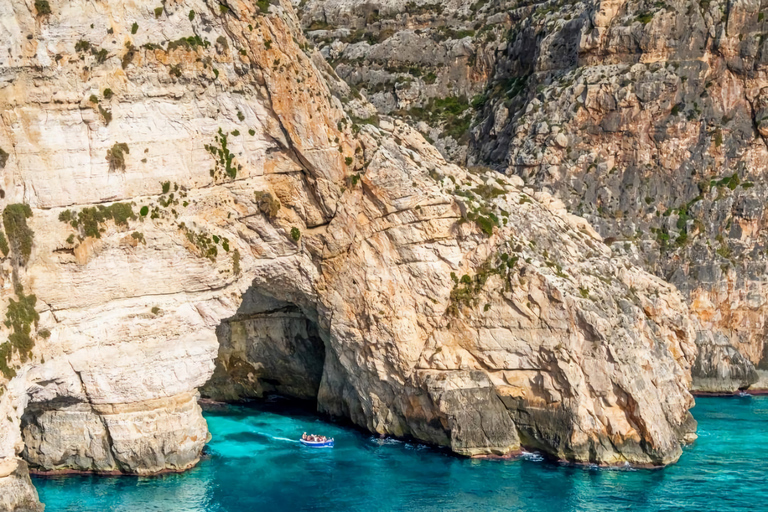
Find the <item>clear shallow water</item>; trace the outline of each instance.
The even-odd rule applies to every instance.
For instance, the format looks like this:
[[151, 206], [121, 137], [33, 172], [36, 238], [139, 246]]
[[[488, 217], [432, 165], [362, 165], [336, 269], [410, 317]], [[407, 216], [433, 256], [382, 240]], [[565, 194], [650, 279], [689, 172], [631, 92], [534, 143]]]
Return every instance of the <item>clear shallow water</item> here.
[[[732, 511], [755, 510], [764, 506], [768, 495], [768, 397], [745, 398], [699, 398], [693, 412], [699, 423], [699, 440], [685, 452], [679, 463], [663, 470], [626, 471], [569, 467], [537, 460], [483, 461], [462, 459], [418, 444], [376, 439], [356, 430], [327, 423], [308, 413], [267, 404], [256, 407], [231, 406], [205, 413], [213, 438], [208, 446], [209, 455], [195, 469], [183, 474], [149, 478], [75, 476], [33, 479], [48, 512], [161, 511], [165, 512], [315, 511], [498, 511], [614, 511], [705, 510]], [[294, 440], [305, 431], [336, 437], [336, 449], [304, 449]]]

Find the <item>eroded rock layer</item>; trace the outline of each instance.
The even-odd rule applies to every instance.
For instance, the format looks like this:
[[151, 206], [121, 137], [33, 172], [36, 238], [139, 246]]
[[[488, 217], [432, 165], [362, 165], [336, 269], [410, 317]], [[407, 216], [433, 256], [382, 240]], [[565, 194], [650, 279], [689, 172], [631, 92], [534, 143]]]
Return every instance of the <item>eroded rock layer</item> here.
[[[698, 344], [703, 348], [693, 374], [695, 390], [730, 393], [753, 385], [768, 367], [765, 345], [765, 225], [766, 99], [765, 5], [760, 2], [684, 1], [657, 3], [639, 1], [561, 2], [378, 0], [363, 3], [346, 0], [307, 0], [299, 3], [304, 29], [340, 74], [374, 103], [378, 111], [408, 120], [435, 140], [446, 156], [475, 165], [487, 165], [522, 177], [528, 185], [554, 193], [571, 212], [587, 218], [617, 253], [674, 284], [684, 293], [699, 325]], [[451, 132], [463, 133], [471, 125], [472, 140], [453, 145]]]
[[[528, 445], [573, 462], [664, 464], [675, 461], [696, 427], [691, 418], [690, 370], [695, 358], [695, 331], [678, 291], [613, 254], [584, 219], [567, 214], [559, 200], [523, 187], [521, 180], [450, 165], [419, 133], [403, 124], [383, 121], [380, 127], [356, 125], [335, 95], [349, 89], [305, 42], [290, 4], [188, 1], [163, 3], [61, 1], [40, 8], [20, 3], [0, 6], [2, 35], [11, 49], [0, 56], [3, 166], [3, 296], [8, 342], [1, 345], [0, 460], [13, 461], [22, 454], [36, 470], [150, 473], [188, 468], [195, 463], [208, 435], [195, 395], [213, 375], [208, 392], [234, 398], [276, 392], [317, 400], [319, 411], [345, 417], [375, 433], [414, 437], [468, 455], [504, 455]], [[0, 479], [0, 486], [28, 486], [23, 465]]]

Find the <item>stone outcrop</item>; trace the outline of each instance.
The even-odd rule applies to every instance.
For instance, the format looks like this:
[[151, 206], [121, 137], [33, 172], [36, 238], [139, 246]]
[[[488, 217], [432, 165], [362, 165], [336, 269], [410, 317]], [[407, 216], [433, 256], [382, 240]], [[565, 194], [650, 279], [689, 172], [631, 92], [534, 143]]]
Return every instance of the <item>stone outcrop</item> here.
[[[196, 463], [208, 435], [196, 393], [213, 376], [204, 393], [231, 399], [276, 392], [317, 400], [319, 411], [345, 417], [375, 433], [412, 437], [473, 456], [510, 454], [525, 445], [573, 462], [659, 464], [673, 463], [694, 435], [689, 389], [696, 333], [681, 295], [671, 286], [613, 253], [585, 220], [568, 214], [559, 199], [526, 188], [518, 178], [451, 165], [416, 131], [398, 121], [382, 119], [379, 127], [357, 123], [338, 98], [350, 90], [306, 43], [289, 3], [192, 1], [157, 3], [51, 1], [44, 10], [18, 2], [0, 7], [2, 35], [11, 50], [0, 55], [0, 145], [5, 153], [2, 188], [3, 226], [9, 248], [2, 264], [2, 297], [5, 313], [0, 410], [0, 460], [15, 467], [0, 479], [0, 490], [13, 489], [10, 511], [36, 501], [19, 454], [37, 471], [84, 471], [144, 474], [182, 470]], [[357, 99], [346, 107], [355, 113], [371, 107]]]
[[[585, 217], [610, 244], [614, 252], [677, 286], [685, 294], [698, 325], [701, 362], [693, 371], [698, 390], [731, 391], [755, 384], [755, 367], [766, 369], [765, 330], [766, 221], [762, 198], [766, 195], [766, 128], [767, 96], [765, 32], [768, 23], [759, 2], [675, 1], [651, 5], [635, 1], [513, 3], [501, 1], [408, 3], [404, 0], [382, 0], [358, 4], [344, 0], [310, 0], [302, 3], [304, 27], [341, 74], [359, 87], [383, 113], [392, 110], [390, 96], [399, 100], [400, 91], [419, 90], [414, 106], [429, 109], [429, 99], [475, 98], [462, 119], [473, 118], [467, 160], [469, 165], [486, 165], [521, 177], [531, 187], [553, 193], [573, 213]], [[436, 38], [443, 47], [466, 47], [469, 56], [440, 66], [439, 81], [432, 87], [424, 83]], [[424, 112], [406, 107], [398, 113], [417, 123]], [[446, 77], [458, 75], [476, 77], [471, 87]], [[372, 34], [361, 41], [347, 43], [347, 33]], [[384, 79], [397, 82], [384, 90], [376, 86]], [[412, 38], [423, 42], [416, 50]], [[357, 48], [371, 48], [366, 56]]]

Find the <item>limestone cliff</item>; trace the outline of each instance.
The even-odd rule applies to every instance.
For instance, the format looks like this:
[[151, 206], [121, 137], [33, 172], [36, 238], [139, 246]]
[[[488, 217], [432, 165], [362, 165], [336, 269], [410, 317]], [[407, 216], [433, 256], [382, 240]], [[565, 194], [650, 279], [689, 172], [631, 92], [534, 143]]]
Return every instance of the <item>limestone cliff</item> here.
[[[414, 437], [468, 455], [506, 454], [527, 446], [576, 462], [662, 464], [675, 461], [695, 431], [689, 389], [696, 334], [681, 296], [673, 287], [613, 254], [584, 219], [567, 214], [558, 199], [525, 188], [519, 179], [450, 165], [419, 133], [398, 121], [360, 126], [337, 99], [350, 91], [305, 41], [289, 3], [170, 1], [164, 3], [60, 1], [0, 3], [0, 33], [10, 49], [0, 56], [3, 239], [2, 296], [6, 319], [1, 357], [0, 444], [0, 494], [17, 501], [1, 504], [12, 511], [37, 507], [23, 458], [34, 470], [149, 474], [194, 466], [209, 433], [197, 402], [197, 389], [226, 399], [275, 392], [317, 400], [319, 411], [348, 418], [375, 433]], [[353, 113], [370, 107], [358, 99], [346, 107]]]
[[[616, 252], [677, 286], [685, 294], [698, 325], [699, 360], [694, 370], [694, 389], [731, 392], [754, 384], [759, 370], [768, 368], [764, 338], [767, 299], [763, 287], [766, 271], [766, 221], [762, 198], [766, 188], [766, 89], [765, 6], [761, 2], [679, 1], [656, 3], [635, 0], [590, 2], [427, 1], [379, 0], [362, 4], [345, 0], [309, 0], [301, 2], [305, 30], [333, 61], [337, 71], [372, 99], [381, 112], [395, 112], [435, 138], [441, 133], [424, 121], [441, 126], [443, 135], [458, 123], [472, 127], [467, 152], [470, 165], [486, 165], [520, 176], [529, 186], [553, 192], [570, 211], [589, 220]], [[462, 156], [443, 149], [450, 157]]]

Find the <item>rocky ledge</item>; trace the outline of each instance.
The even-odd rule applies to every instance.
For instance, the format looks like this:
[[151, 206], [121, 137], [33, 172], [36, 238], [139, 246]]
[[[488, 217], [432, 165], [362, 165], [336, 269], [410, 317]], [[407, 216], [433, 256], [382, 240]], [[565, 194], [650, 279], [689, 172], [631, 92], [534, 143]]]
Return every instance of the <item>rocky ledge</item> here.
[[[61, 1], [0, 6], [1, 32], [11, 51], [0, 56], [3, 238], [2, 295], [7, 342], [0, 346], [0, 460], [17, 468], [0, 478], [0, 494], [22, 503], [36, 503], [21, 456], [37, 471], [83, 471], [145, 474], [184, 469], [196, 463], [208, 434], [196, 393], [232, 399], [274, 392], [317, 400], [319, 411], [346, 418], [375, 433], [413, 437], [470, 456], [503, 455], [527, 446], [572, 462], [659, 465], [675, 462], [695, 432], [689, 389], [697, 336], [680, 293], [612, 252], [586, 221], [567, 213], [559, 201], [524, 187], [520, 179], [450, 165], [416, 130], [384, 118], [378, 126], [357, 123], [340, 101], [350, 90], [305, 41], [289, 3], [192, 1], [163, 3]], [[358, 99], [348, 110], [370, 108]]]

